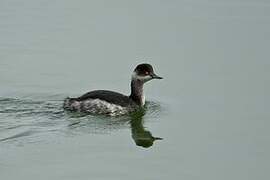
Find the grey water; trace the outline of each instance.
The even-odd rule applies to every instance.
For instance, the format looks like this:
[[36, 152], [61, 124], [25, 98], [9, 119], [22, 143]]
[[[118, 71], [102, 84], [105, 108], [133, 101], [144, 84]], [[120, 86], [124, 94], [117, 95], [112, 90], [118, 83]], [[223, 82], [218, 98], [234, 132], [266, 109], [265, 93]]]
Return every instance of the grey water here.
[[[6, 180], [23, 179], [66, 179], [87, 179], [108, 180], [133, 179], [162, 180], [166, 179], [205, 180], [240, 180], [269, 179], [270, 155], [270, 112], [270, 57], [269, 53], [270, 41], [270, 2], [265, 0], [201, 0], [161, 1], [157, 0], [141, 1], [113, 1], [93, 0], [89, 1], [39, 0], [1, 0], [0, 5], [0, 179]], [[165, 79], [148, 82], [145, 87], [147, 103], [143, 110], [134, 114], [120, 117], [107, 117], [64, 112], [62, 108], [63, 101], [67, 96], [76, 97], [88, 91], [98, 89], [107, 89], [129, 94], [131, 71], [141, 62], [152, 63], [157, 74]]]

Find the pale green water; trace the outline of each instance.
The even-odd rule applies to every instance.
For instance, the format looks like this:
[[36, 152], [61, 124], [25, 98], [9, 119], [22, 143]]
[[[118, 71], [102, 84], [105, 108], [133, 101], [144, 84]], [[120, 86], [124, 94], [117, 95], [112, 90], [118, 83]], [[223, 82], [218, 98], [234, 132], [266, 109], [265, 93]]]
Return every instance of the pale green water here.
[[[108, 180], [131, 179], [162, 180], [166, 179], [201, 180], [240, 180], [269, 179], [270, 153], [269, 111], [270, 103], [270, 62], [269, 58], [270, 36], [270, 2], [261, 0], [231, 1], [220, 0], [216, 1], [197, 0], [187, 1], [94, 1], [1, 0], [0, 6], [0, 179], [34, 179], [87, 179]], [[147, 109], [145, 113], [130, 117], [110, 118], [63, 113], [62, 102], [66, 96], [77, 96], [94, 89], [108, 89], [128, 94], [131, 72], [136, 65], [142, 62], [152, 63], [158, 75], [164, 76], [164, 80], [149, 82], [146, 86]], [[153, 137], [164, 138], [153, 143]]]

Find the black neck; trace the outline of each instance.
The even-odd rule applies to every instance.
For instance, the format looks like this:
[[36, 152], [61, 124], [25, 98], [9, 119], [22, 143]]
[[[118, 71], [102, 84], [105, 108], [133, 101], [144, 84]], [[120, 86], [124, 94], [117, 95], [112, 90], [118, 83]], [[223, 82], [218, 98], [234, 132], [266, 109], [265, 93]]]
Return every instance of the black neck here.
[[140, 80], [132, 79], [131, 84], [131, 93], [130, 98], [136, 103], [141, 106], [144, 104], [143, 99], [144, 94], [143, 93], [143, 82]]

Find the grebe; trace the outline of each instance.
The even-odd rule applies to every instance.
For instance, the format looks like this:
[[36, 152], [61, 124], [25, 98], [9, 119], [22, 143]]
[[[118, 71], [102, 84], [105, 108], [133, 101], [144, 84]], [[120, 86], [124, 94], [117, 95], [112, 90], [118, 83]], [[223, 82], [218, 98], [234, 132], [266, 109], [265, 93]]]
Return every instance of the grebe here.
[[155, 74], [153, 68], [150, 64], [144, 64], [139, 64], [135, 69], [132, 74], [131, 83], [131, 92], [130, 97], [116, 92], [105, 90], [97, 90], [89, 92], [79, 97], [75, 98], [66, 98], [64, 102], [64, 109], [71, 111], [84, 112], [94, 114], [106, 114], [112, 116], [120, 115], [128, 113], [134, 111], [138, 108], [144, 106], [145, 102], [145, 97], [143, 91], [143, 87], [144, 83], [154, 79], [163, 79], [163, 78]]

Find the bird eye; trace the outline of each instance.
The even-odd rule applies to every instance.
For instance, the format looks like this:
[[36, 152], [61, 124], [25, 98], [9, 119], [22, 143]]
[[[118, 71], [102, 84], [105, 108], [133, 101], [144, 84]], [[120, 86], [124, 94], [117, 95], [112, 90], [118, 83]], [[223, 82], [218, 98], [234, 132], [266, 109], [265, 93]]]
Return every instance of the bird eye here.
[[145, 75], [149, 75], [149, 72], [147, 71], [145, 71]]

